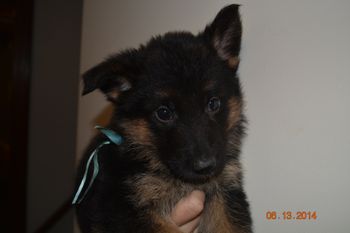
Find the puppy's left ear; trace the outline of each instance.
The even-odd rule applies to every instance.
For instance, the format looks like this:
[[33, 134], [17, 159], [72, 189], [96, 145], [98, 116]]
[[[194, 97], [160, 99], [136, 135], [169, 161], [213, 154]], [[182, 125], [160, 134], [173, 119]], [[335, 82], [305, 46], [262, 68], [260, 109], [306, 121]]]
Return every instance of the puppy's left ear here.
[[84, 84], [83, 95], [87, 94], [97, 89], [104, 93], [109, 101], [115, 102], [119, 95], [131, 89], [134, 85], [137, 74], [138, 69], [137, 64], [135, 57], [136, 52], [132, 52], [128, 51], [128, 52], [111, 57], [92, 68], [83, 74], [83, 80]]
[[222, 9], [217, 15], [212, 23], [206, 27], [203, 34], [204, 38], [216, 51], [218, 55], [222, 60], [226, 61], [229, 66], [234, 69], [237, 69], [239, 62], [239, 55], [241, 44], [241, 39], [242, 29], [239, 11], [239, 5], [233, 4]]

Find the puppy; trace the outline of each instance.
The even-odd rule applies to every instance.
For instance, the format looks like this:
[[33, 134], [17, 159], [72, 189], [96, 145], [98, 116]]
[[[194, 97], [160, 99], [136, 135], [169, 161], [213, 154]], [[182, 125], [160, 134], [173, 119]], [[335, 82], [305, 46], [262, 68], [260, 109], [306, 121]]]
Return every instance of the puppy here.
[[[241, 24], [238, 5], [229, 5], [221, 10], [212, 23], [197, 35], [186, 32], [173, 32], [152, 38], [148, 43], [136, 49], [125, 50], [111, 57], [89, 70], [83, 75], [84, 85], [83, 95], [99, 89], [114, 106], [115, 110], [108, 128], [120, 136], [124, 140], [118, 145], [112, 143], [99, 147], [108, 138], [102, 134], [98, 135], [89, 146], [83, 159], [78, 177], [78, 184], [82, 179], [88, 159], [98, 146], [98, 155], [99, 172], [90, 188], [85, 188], [86, 195], [76, 207], [78, 221], [83, 233], [97, 232], [106, 233], [180, 233], [171, 223], [168, 217], [177, 202], [194, 190], [202, 190], [206, 193], [205, 205], [198, 228], [198, 233], [250, 233], [252, 224], [247, 200], [242, 185], [242, 174], [239, 159], [241, 143], [246, 123], [243, 111], [243, 97], [237, 72], [241, 42]], [[91, 166], [86, 179], [91, 179]]]

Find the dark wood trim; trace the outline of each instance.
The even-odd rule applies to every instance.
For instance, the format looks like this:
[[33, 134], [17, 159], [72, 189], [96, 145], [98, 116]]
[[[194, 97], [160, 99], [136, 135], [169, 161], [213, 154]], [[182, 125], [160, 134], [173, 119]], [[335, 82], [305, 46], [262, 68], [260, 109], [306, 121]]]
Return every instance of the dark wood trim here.
[[10, 225], [13, 226], [12, 232], [26, 232], [26, 181], [27, 177], [28, 133], [29, 99], [29, 95], [31, 68], [32, 27], [33, 11], [33, 0], [17, 0], [15, 4], [14, 33], [14, 39], [13, 76], [14, 88], [12, 100], [12, 117], [13, 115], [11, 142], [12, 148], [11, 170], [14, 174], [11, 174], [11, 183], [10, 187], [11, 193], [11, 200]]

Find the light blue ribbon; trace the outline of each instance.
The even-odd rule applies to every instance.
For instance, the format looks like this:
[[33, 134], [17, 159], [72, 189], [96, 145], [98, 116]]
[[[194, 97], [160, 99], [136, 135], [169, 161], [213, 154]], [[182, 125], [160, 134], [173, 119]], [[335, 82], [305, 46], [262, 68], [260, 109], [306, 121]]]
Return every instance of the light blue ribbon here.
[[120, 145], [123, 141], [122, 137], [118, 134], [112, 130], [99, 126], [95, 126], [95, 128], [99, 130], [112, 142], [117, 145]]
[[[89, 157], [88, 161], [87, 161], [84, 174], [77, 191], [73, 199], [72, 204], [79, 204], [84, 198], [88, 192], [97, 176], [99, 171], [98, 155], [99, 149], [103, 147], [105, 145], [111, 144], [112, 141], [115, 145], [120, 145], [123, 141], [122, 137], [118, 134], [112, 130], [99, 126], [95, 126], [95, 128], [100, 130], [109, 140], [103, 142], [93, 151]], [[91, 161], [93, 161], [93, 172], [89, 183], [85, 191], [81, 197], [80, 199], [79, 196], [80, 196], [86, 181]]]

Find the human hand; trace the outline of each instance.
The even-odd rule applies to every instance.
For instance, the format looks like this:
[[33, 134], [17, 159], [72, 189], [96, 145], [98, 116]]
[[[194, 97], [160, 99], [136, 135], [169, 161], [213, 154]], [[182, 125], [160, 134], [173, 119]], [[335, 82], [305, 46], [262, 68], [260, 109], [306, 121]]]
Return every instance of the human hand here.
[[174, 209], [171, 214], [171, 218], [173, 222], [177, 225], [179, 230], [184, 233], [191, 233], [196, 232], [201, 216], [202, 211], [204, 207], [205, 195], [202, 191], [195, 190], [188, 196], [181, 199], [176, 205]]

